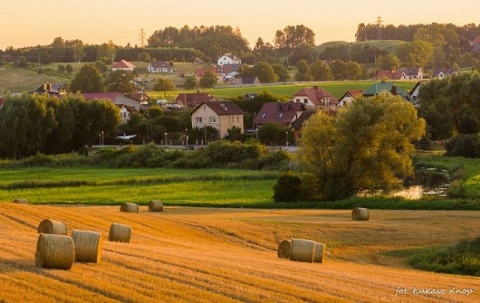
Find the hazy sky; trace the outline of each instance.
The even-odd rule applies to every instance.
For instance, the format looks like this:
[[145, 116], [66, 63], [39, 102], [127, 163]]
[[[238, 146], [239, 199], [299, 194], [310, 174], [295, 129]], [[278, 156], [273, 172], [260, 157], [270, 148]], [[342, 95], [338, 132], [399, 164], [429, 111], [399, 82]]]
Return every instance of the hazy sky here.
[[2, 13], [0, 19], [0, 50], [10, 46], [19, 47], [51, 44], [56, 36], [66, 40], [79, 39], [88, 44], [99, 44], [111, 40], [118, 45], [140, 45], [140, 32], [143, 27], [147, 39], [154, 31], [170, 26], [180, 28], [186, 25], [190, 27], [198, 26], [227, 25], [240, 28], [243, 37], [247, 39], [252, 47], [260, 36], [265, 42], [272, 42], [276, 30], [283, 30], [286, 26], [303, 24], [314, 31], [316, 44], [331, 41], [354, 41], [354, 36], [359, 23], [376, 23], [378, 15], [382, 18], [383, 24], [404, 25], [424, 23], [452, 23], [460, 26], [471, 23], [479, 24], [480, 0], [404, 0], [398, 1], [376, 0], [237, 0], [73, 0], [2, 0], [0, 7]]

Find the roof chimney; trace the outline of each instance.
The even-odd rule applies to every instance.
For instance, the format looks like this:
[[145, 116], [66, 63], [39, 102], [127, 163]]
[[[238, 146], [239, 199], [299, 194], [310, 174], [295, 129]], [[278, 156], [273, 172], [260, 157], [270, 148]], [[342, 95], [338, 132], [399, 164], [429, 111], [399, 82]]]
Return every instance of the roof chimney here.
[[313, 85], [313, 89], [318, 90], [318, 85]]

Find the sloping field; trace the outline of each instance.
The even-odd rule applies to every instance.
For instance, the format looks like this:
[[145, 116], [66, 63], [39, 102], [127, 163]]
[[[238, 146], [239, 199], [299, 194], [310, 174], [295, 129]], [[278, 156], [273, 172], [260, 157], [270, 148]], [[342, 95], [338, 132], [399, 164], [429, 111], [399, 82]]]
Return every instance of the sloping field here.
[[[0, 203], [0, 302], [480, 302], [480, 278], [425, 272], [408, 268], [403, 260], [383, 253], [392, 250], [442, 244], [452, 244], [462, 239], [478, 236], [479, 212], [427, 211], [371, 211], [371, 218], [369, 222], [351, 220], [349, 210], [266, 210], [165, 207], [163, 212], [156, 213], [148, 212], [147, 206], [142, 206], [139, 213], [122, 213], [117, 206], [46, 206]], [[103, 239], [102, 259], [100, 263], [74, 263], [70, 271], [36, 268], [35, 257], [38, 224], [46, 218], [65, 222], [69, 236], [73, 230], [87, 230], [101, 232]], [[309, 239], [327, 244], [325, 260], [322, 264], [296, 262], [278, 258], [276, 251], [280, 241], [294, 237]], [[110, 224], [115, 222], [130, 225], [132, 229], [131, 243], [107, 242]], [[424, 294], [428, 291], [446, 292], [442, 294]]]

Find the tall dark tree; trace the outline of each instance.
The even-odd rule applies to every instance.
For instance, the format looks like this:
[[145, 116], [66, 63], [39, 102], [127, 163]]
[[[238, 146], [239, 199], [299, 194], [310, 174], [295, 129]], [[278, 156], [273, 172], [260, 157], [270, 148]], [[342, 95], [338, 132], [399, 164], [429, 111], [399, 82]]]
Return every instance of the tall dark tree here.
[[110, 73], [108, 76], [106, 83], [107, 87], [107, 91], [112, 92], [132, 93], [135, 92], [134, 76], [131, 71], [126, 71], [118, 70]]
[[81, 67], [79, 71], [75, 76], [74, 80], [70, 84], [70, 92], [93, 93], [105, 92], [105, 81], [102, 75], [98, 69], [94, 65], [86, 64]]

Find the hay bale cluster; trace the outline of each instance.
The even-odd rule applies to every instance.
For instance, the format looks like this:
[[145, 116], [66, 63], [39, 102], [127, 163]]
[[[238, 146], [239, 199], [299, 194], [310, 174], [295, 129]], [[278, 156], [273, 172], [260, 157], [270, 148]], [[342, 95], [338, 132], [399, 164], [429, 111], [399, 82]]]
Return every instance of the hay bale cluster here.
[[13, 203], [20, 204], [29, 204], [27, 199], [20, 198], [18, 199], [14, 199]]
[[290, 240], [285, 240], [281, 242], [278, 248], [277, 252], [278, 258], [284, 258], [289, 259], [293, 261], [308, 262], [313, 263], [322, 263], [324, 258], [326, 246], [325, 244], [316, 242], [311, 240], [293, 238]]

